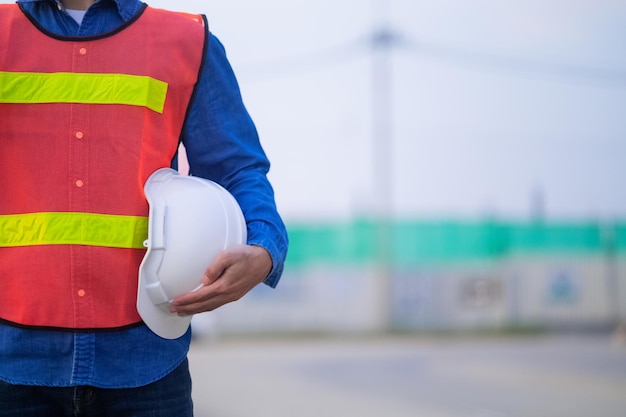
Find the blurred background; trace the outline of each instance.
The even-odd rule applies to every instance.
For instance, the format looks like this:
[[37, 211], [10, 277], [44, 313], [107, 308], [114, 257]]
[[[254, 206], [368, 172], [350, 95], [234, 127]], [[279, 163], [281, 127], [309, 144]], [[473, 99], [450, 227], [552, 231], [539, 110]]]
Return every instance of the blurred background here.
[[243, 95], [273, 165], [270, 177], [292, 241], [283, 279], [275, 291], [261, 285], [239, 302], [193, 319], [196, 340], [191, 356], [195, 378], [202, 384], [196, 402], [197, 412], [210, 416], [315, 416], [320, 415], [482, 417], [626, 416], [626, 175], [626, 2], [619, 0], [535, 0], [515, 1], [325, 0], [306, 2], [232, 0], [228, 2], [154, 1], [153, 5], [207, 13], [211, 29], [223, 42], [239, 80]]
[[244, 100], [258, 127], [262, 141], [273, 164], [270, 176], [292, 241], [283, 280], [276, 291], [260, 287], [246, 298], [213, 314], [219, 332], [334, 331], [338, 332], [532, 328], [551, 329], [611, 329], [626, 318], [626, 201], [624, 164], [626, 125], [626, 2], [611, 0], [589, 1], [402, 1], [398, 0], [287, 2], [279, 0], [240, 2], [153, 1], [154, 6], [207, 13], [211, 30], [222, 40], [240, 82]]
[[207, 14], [211, 30], [224, 44], [272, 165], [270, 176], [292, 242], [283, 277], [275, 291], [261, 285], [238, 302], [193, 319], [195, 337], [191, 353], [197, 415], [222, 417], [342, 415], [478, 417], [626, 416], [626, 118], [626, 1], [620, 0], [403, 0], [231, 1], [154, 0], [152, 6]]

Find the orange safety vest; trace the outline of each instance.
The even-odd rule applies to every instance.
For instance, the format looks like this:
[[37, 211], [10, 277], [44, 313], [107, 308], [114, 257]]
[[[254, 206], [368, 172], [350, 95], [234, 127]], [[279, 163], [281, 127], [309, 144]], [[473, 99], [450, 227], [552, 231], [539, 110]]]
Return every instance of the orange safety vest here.
[[152, 171], [169, 165], [176, 154], [187, 110], [201, 69], [208, 33], [205, 17], [188, 15], [147, 7], [133, 20], [115, 32], [89, 38], [64, 38], [53, 35], [38, 27], [15, 5], [0, 5], [0, 109], [0, 321], [22, 327], [66, 330], [75, 332], [125, 328], [142, 322], [136, 309], [138, 267], [145, 253], [143, 242], [147, 237], [148, 206], [143, 193], [143, 185]]

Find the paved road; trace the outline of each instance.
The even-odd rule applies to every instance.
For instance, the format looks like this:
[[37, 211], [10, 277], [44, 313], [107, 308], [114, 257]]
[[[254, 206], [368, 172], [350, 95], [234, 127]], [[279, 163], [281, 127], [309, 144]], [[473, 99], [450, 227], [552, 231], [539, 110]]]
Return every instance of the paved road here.
[[222, 340], [194, 343], [190, 355], [193, 380], [196, 417], [504, 417], [626, 417], [626, 345], [606, 335], [574, 335], [501, 338], [388, 338], [360, 340], [315, 339], [269, 340]]

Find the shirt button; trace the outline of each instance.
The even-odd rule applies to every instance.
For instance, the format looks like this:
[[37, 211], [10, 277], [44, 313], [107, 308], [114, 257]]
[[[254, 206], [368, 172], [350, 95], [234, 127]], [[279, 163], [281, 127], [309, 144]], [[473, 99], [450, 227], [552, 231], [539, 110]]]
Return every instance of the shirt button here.
[[76, 131], [75, 137], [78, 139], [82, 139], [84, 135], [83, 132], [79, 131], [77, 133]]
[[83, 47], [79, 49], [79, 53], [82, 55], [85, 55], [87, 53], [87, 49]]
[[83, 181], [79, 179], [80, 180], [76, 180], [75, 183], [76, 187], [79, 187], [77, 188], [83, 187], [84, 183]]
[[77, 293], [79, 297], [84, 297], [86, 293], [85, 290], [81, 289], [77, 291]]

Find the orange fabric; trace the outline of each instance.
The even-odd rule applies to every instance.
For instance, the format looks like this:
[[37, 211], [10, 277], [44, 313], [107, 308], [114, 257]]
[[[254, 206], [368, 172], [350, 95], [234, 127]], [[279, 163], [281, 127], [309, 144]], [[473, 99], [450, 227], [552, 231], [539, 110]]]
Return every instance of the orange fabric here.
[[[148, 176], [158, 168], [169, 166], [176, 152], [185, 114], [199, 73], [207, 31], [200, 16], [188, 16], [148, 7], [139, 18], [120, 31], [101, 38], [84, 41], [52, 38], [37, 29], [16, 6], [3, 6], [0, 17], [3, 34], [0, 38], [0, 72], [69, 72], [144, 75], [166, 82], [169, 86], [162, 115], [144, 107], [124, 105], [66, 104], [0, 104], [0, 188], [4, 197], [0, 200], [0, 215], [45, 212], [78, 212], [141, 216], [148, 216], [148, 206], [143, 193], [143, 186]], [[69, 329], [97, 329], [123, 327], [140, 321], [136, 308], [137, 274], [145, 250], [67, 245], [42, 245], [44, 246], [0, 248], [0, 319], [20, 325]]]

